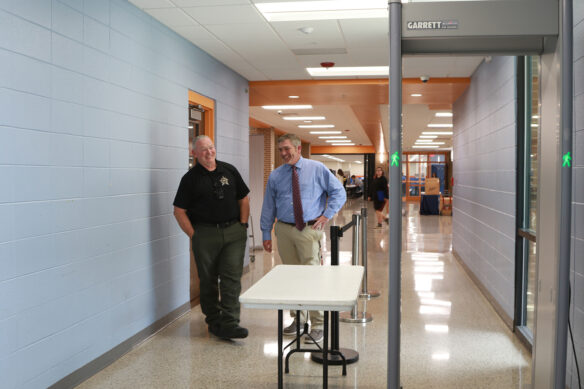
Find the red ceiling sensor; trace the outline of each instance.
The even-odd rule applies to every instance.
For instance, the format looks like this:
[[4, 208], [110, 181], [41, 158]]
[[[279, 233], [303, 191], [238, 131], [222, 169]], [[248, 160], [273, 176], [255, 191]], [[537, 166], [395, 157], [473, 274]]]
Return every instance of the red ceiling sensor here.
[[322, 62], [320, 63], [321, 67], [323, 67], [327, 69], [332, 67], [336, 64], [333, 62]]

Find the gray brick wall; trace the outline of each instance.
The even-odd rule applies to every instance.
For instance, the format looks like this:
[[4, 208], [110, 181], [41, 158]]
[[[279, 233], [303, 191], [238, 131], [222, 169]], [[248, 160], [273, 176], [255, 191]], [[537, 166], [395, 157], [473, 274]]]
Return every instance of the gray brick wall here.
[[0, 5], [0, 369], [1, 387], [46, 387], [93, 360], [189, 300], [189, 243], [172, 216], [172, 203], [178, 183], [188, 166], [187, 123], [188, 88], [216, 100], [216, 133], [219, 158], [237, 165], [248, 182], [248, 108], [247, 81], [124, 0], [1, 0]]
[[514, 288], [516, 163], [515, 59], [511, 57], [493, 57], [491, 62], [481, 64], [473, 75], [469, 89], [454, 103], [453, 174], [454, 180], [453, 203], [453, 248], [509, 316], [513, 317]]

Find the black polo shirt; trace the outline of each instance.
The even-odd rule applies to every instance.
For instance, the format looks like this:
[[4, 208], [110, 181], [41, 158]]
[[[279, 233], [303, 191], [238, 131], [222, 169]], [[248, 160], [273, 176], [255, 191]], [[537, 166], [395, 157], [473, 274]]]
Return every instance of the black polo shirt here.
[[215, 224], [240, 219], [240, 209], [237, 201], [244, 198], [250, 191], [237, 170], [233, 165], [216, 160], [216, 167], [215, 171], [209, 171], [199, 163], [184, 175], [180, 183], [173, 205], [187, 210], [187, 214], [192, 224], [203, 223]]

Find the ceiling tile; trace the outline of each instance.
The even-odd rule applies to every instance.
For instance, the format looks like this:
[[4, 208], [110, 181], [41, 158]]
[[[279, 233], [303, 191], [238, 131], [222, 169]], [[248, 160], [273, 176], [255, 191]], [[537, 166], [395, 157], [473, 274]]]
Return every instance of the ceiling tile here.
[[[346, 46], [338, 22], [334, 20], [327, 20], [325, 21], [305, 21], [283, 22], [272, 22], [271, 25], [290, 49], [307, 49], [330, 48], [343, 48]], [[310, 28], [314, 29], [311, 33], [307, 34], [300, 31], [301, 28]]]
[[139, 8], [143, 9], [154, 8], [171, 8], [175, 5], [168, 0], [129, 0], [130, 2]]
[[[250, 5], [234, 5], [230, 6], [213, 6], [191, 7], [182, 8], [202, 25], [229, 24], [251, 24], [266, 23], [264, 19], [254, 6]], [[246, 31], [239, 31], [243, 34]]]
[[162, 23], [170, 27], [181, 26], [194, 26], [198, 25], [198, 23], [178, 8], [161, 8], [159, 9], [148, 9], [144, 10]]
[[223, 61], [225, 65], [229, 67], [241, 75], [248, 80], [259, 81], [268, 80], [268, 77], [260, 71], [245, 61], [241, 60], [231, 60], [227, 61]]
[[370, 48], [389, 47], [389, 39], [388, 35], [389, 31], [388, 19], [353, 19], [351, 20], [339, 20], [340, 26], [346, 41], [349, 48]]

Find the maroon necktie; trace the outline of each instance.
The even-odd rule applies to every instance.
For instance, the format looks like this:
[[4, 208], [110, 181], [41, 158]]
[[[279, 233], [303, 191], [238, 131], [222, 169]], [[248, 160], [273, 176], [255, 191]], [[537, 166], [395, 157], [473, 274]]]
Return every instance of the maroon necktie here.
[[299, 179], [297, 171], [295, 165], [292, 168], [292, 180], [293, 208], [295, 223], [296, 228], [300, 231], [304, 230], [305, 225], [303, 221], [303, 212], [300, 191]]

